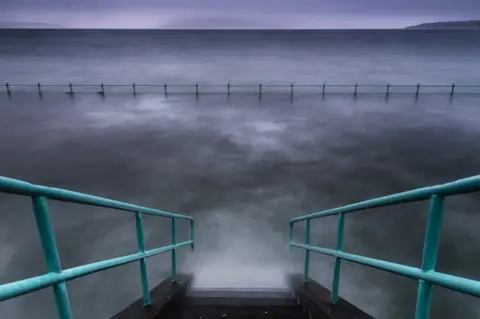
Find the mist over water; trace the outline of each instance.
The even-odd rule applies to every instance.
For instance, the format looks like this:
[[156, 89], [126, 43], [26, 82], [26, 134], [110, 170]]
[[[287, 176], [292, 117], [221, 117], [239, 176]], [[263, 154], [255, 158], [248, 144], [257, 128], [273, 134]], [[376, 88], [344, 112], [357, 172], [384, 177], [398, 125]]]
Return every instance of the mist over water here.
[[[295, 250], [288, 252], [288, 221], [295, 216], [413, 188], [449, 181], [478, 173], [480, 156], [478, 95], [458, 95], [450, 99], [448, 95], [393, 95], [387, 100], [381, 95], [326, 95], [263, 95], [205, 95], [119, 94], [80, 94], [45, 93], [41, 99], [35, 93], [14, 93], [10, 96], [0, 94], [0, 175], [73, 190], [194, 216], [197, 220], [195, 253], [185, 247], [178, 251], [180, 271], [195, 273], [197, 287], [283, 287], [285, 273], [303, 271], [303, 252]], [[100, 82], [205, 82], [254, 81], [320, 83], [327, 79], [340, 83], [357, 82], [359, 77], [369, 83], [459, 83], [479, 83], [479, 33], [457, 33], [453, 36], [418, 33], [303, 33], [184, 33], [136, 33], [118, 34], [107, 32], [14, 34], [2, 32], [0, 73], [13, 83]], [[63, 268], [136, 252], [136, 238], [133, 214], [71, 204], [49, 202]], [[382, 208], [346, 217], [345, 251], [419, 267], [420, 263], [428, 202]], [[0, 281], [4, 283], [46, 272], [29, 198], [0, 194]], [[343, 262], [340, 295], [377, 318], [407, 318], [414, 315], [417, 282]], [[480, 198], [475, 194], [447, 199], [438, 265], [440, 271], [477, 279], [479, 217], [475, 214]], [[141, 295], [138, 264], [131, 264], [67, 283], [75, 317], [102, 318], [112, 315]], [[54, 317], [55, 309], [50, 289], [0, 303], [0, 311], [5, 318]], [[476, 299], [434, 287], [432, 318], [476, 318], [480, 304]], [[170, 225], [167, 219], [144, 216], [148, 249], [170, 243]], [[336, 219], [328, 218], [312, 222], [312, 244], [334, 247]], [[163, 254], [147, 260], [151, 287], [170, 274], [170, 254]], [[311, 276], [330, 288], [333, 259], [312, 254]], [[188, 224], [179, 222], [179, 241], [188, 239]], [[296, 227], [296, 239], [303, 241], [303, 227]]]

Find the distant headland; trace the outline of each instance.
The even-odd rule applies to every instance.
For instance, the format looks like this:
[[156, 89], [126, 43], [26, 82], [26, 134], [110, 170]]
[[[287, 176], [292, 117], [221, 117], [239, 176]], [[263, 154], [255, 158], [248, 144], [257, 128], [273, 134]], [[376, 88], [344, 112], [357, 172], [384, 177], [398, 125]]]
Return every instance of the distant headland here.
[[409, 26], [404, 29], [433, 29], [456, 30], [480, 30], [480, 20], [470, 20], [466, 21], [450, 21], [442, 22], [424, 23], [417, 25]]

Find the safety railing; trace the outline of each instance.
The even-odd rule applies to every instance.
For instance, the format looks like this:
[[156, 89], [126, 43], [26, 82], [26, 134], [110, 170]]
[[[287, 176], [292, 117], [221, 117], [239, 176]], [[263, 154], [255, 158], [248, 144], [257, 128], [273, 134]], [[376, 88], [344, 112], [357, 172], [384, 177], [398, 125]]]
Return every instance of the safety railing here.
[[[475, 192], [480, 190], [480, 175], [471, 177], [459, 180], [446, 184], [421, 188], [388, 196], [382, 197], [298, 217], [291, 220], [290, 225], [290, 246], [305, 249], [304, 281], [308, 283], [309, 271], [310, 251], [334, 257], [334, 271], [331, 292], [331, 302], [336, 303], [338, 299], [341, 259], [414, 279], [419, 280], [415, 319], [425, 319], [429, 318], [432, 285], [438, 285], [459, 292], [480, 298], [480, 282], [473, 280], [446, 274], [435, 271], [441, 229], [444, 209], [444, 201], [446, 196]], [[408, 266], [349, 253], [343, 251], [344, 218], [346, 214], [384, 206], [420, 201], [430, 199], [430, 203], [423, 251], [421, 268]], [[311, 245], [310, 239], [311, 227], [311, 220], [332, 215], [338, 215], [336, 249], [330, 249]], [[305, 243], [303, 244], [294, 242], [293, 238], [294, 232], [294, 224], [304, 220], [306, 224]]]
[[[0, 285], [0, 302], [12, 298], [33, 292], [47, 287], [52, 286], [59, 318], [64, 319], [72, 318], [71, 310], [66, 285], [66, 281], [133, 262], [139, 261], [144, 306], [150, 305], [150, 293], [147, 274], [146, 258], [171, 250], [172, 281], [176, 280], [176, 249], [189, 245], [194, 249], [194, 219], [188, 216], [171, 213], [94, 196], [66, 190], [42, 186], [10, 178], [0, 177], [0, 192], [28, 196], [32, 198], [33, 209], [44, 255], [46, 262], [48, 273], [38, 276], [6, 284]], [[135, 213], [138, 252], [133, 254], [92, 263], [62, 270], [53, 229], [47, 204], [47, 199], [107, 208]], [[145, 214], [171, 218], [171, 241], [170, 245], [149, 250], [145, 250], [142, 215]], [[190, 220], [190, 240], [177, 243], [176, 238], [176, 219]]]
[[47, 84], [39, 82], [35, 84], [23, 84], [5, 83], [4, 90], [9, 96], [18, 92], [34, 92], [40, 95], [47, 92], [61, 92], [70, 94], [81, 93], [97, 93], [101, 94], [114, 93], [129, 93], [135, 95], [139, 93], [159, 93], [163, 94], [178, 93], [200, 94], [207, 93], [221, 93], [225, 94], [244, 93], [255, 93], [260, 95], [268, 93], [288, 93], [293, 96], [296, 92], [315, 93], [323, 95], [330, 94], [383, 94], [387, 96], [394, 94], [413, 94], [418, 95], [423, 93], [432, 94], [480, 94], [480, 85], [458, 84], [396, 84], [392, 83], [378, 84], [359, 83], [343, 84], [334, 84], [325, 82], [316, 84], [286, 83], [224, 83], [220, 84], [210, 83], [142, 83], [120, 84], [105, 83], [89, 84], [72, 83], [64, 84]]

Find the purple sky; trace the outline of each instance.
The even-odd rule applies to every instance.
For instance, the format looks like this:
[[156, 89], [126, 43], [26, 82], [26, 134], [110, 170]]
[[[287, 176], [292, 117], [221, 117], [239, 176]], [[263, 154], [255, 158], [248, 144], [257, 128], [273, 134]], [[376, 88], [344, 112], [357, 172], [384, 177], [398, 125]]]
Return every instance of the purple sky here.
[[24, 23], [44, 23], [76, 28], [255, 28], [397, 28], [419, 23], [446, 20], [480, 19], [480, 0], [127, 0], [0, 0], [0, 21], [4, 24], [20, 25]]

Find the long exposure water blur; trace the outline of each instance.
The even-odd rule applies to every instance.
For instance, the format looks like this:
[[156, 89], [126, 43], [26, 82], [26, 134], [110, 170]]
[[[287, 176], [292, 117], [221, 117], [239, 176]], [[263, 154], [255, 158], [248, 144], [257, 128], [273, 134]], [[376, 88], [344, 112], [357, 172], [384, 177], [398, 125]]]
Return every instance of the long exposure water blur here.
[[[282, 286], [284, 273], [302, 271], [302, 251], [288, 251], [288, 221], [295, 216], [388, 194], [478, 174], [480, 159], [480, 95], [471, 94], [402, 94], [358, 94], [321, 94], [313, 92], [302, 94], [264, 93], [260, 99], [255, 90], [247, 94], [163, 94], [163, 88], [147, 93], [115, 92], [97, 95], [99, 84], [164, 83], [192, 84], [264, 83], [347, 84], [480, 84], [480, 32], [383, 31], [209, 31], [0, 31], [0, 75], [9, 84], [98, 84], [91, 92], [69, 95], [46, 88], [40, 97], [34, 89], [13, 88], [10, 96], [0, 91], [0, 175], [55, 187], [65, 188], [193, 216], [198, 220], [196, 251], [180, 250], [180, 271], [195, 273], [197, 286], [258, 287]], [[135, 222], [133, 214], [51, 201], [50, 206], [63, 268], [136, 252]], [[345, 251], [415, 266], [420, 266], [428, 203], [424, 202], [372, 210], [346, 217]], [[29, 198], [0, 194], [0, 282], [5, 283], [46, 272]], [[408, 318], [413, 316], [418, 282], [344, 262], [339, 295], [377, 318]], [[479, 280], [478, 257], [479, 196], [474, 194], [448, 198], [439, 254], [438, 270]], [[77, 318], [104, 318], [117, 312], [141, 295], [138, 264], [131, 264], [68, 282], [72, 311]], [[56, 314], [50, 289], [0, 303], [1, 318], [52, 318]], [[478, 299], [434, 287], [431, 318], [476, 318], [480, 313]], [[169, 243], [169, 221], [161, 218], [144, 217], [148, 249]], [[336, 218], [330, 217], [312, 222], [312, 244], [334, 247]], [[333, 262], [330, 257], [312, 255], [311, 277], [330, 288]], [[161, 255], [147, 260], [151, 286], [170, 275], [170, 255]], [[187, 223], [180, 223], [179, 239], [188, 238]], [[301, 226], [296, 235], [302, 239]]]

